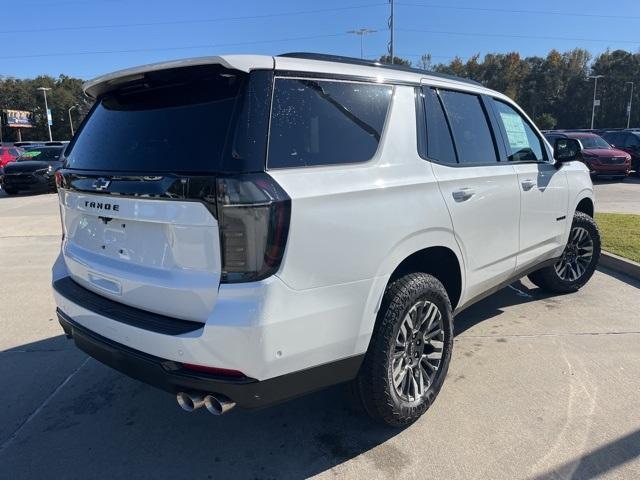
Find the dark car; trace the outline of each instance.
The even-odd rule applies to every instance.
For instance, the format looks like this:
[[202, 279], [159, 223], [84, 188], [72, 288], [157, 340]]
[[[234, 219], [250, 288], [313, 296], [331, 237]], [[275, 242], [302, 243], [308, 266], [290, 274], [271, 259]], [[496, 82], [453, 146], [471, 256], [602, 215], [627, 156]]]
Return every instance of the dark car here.
[[583, 145], [582, 156], [584, 162], [589, 169], [592, 176], [607, 176], [624, 178], [629, 174], [631, 167], [631, 156], [625, 151], [614, 148], [600, 136], [593, 133], [583, 132], [549, 132], [544, 135], [549, 141], [553, 145], [557, 138], [570, 138], [578, 140]]
[[635, 175], [640, 177], [640, 131], [637, 129], [630, 129], [628, 130], [608, 131], [603, 133], [602, 137], [610, 143], [614, 147], [624, 151], [630, 155], [632, 160], [632, 168], [635, 172]]
[[4, 168], [4, 174], [2, 178], [2, 188], [9, 195], [17, 193], [22, 190], [37, 191], [55, 191], [55, 171], [62, 167], [62, 152], [64, 148], [59, 146], [55, 147], [42, 147], [24, 152], [16, 161], [9, 164]]

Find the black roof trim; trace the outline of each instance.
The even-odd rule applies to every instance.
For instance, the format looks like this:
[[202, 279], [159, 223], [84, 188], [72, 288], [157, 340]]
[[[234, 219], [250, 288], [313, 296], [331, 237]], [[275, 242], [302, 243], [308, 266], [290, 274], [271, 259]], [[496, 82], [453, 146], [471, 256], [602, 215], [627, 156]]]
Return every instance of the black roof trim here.
[[476, 81], [442, 73], [429, 71], [401, 65], [394, 65], [381, 63], [376, 61], [336, 55], [305, 52], [289, 52], [278, 55], [280, 57], [284, 57], [343, 63], [364, 66], [368, 66], [400, 71], [422, 74], [445, 79], [452, 80], [477, 86], [484, 86]]

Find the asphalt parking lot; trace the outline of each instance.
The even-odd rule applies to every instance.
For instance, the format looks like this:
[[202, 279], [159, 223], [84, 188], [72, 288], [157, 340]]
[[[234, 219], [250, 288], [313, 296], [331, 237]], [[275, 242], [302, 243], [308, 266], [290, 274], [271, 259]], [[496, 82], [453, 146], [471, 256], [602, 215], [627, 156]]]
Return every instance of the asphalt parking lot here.
[[[0, 479], [89, 478], [299, 478], [312, 476], [348, 478], [531, 478], [640, 478], [640, 284], [629, 279], [600, 270], [580, 293], [564, 296], [545, 296], [524, 279], [478, 304], [457, 317], [454, 356], [444, 389], [428, 414], [403, 432], [374, 426], [350, 406], [346, 389], [340, 386], [256, 413], [236, 410], [220, 418], [201, 411], [190, 414], [181, 411], [171, 396], [124, 377], [84, 355], [64, 338], [54, 316], [54, 306], [49, 284], [49, 270], [61, 242], [56, 195], [5, 197], [0, 194], [0, 421]], [[607, 188], [609, 183], [597, 186], [599, 200]]]

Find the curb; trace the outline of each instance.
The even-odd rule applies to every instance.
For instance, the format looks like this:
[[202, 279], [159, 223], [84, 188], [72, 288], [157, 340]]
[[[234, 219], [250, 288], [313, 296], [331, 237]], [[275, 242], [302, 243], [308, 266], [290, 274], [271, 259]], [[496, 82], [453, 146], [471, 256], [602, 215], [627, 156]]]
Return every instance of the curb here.
[[628, 259], [619, 256], [609, 252], [602, 250], [599, 262], [599, 266], [607, 268], [626, 275], [640, 281], [640, 264]]

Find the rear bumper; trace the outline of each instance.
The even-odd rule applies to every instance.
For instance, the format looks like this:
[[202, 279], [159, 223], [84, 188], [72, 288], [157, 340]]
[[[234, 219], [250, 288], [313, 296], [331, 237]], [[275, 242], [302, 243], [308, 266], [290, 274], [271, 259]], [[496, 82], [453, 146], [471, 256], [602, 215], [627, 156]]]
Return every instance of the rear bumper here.
[[365, 355], [359, 355], [327, 364], [261, 381], [249, 378], [227, 379], [184, 371], [180, 363], [164, 359], [138, 351], [103, 337], [83, 327], [59, 309], [57, 313], [58, 319], [66, 335], [74, 340], [77, 347], [100, 362], [133, 378], [171, 393], [182, 391], [196, 391], [225, 395], [243, 408], [252, 409], [265, 407], [318, 390], [331, 385], [348, 381], [355, 377]]

